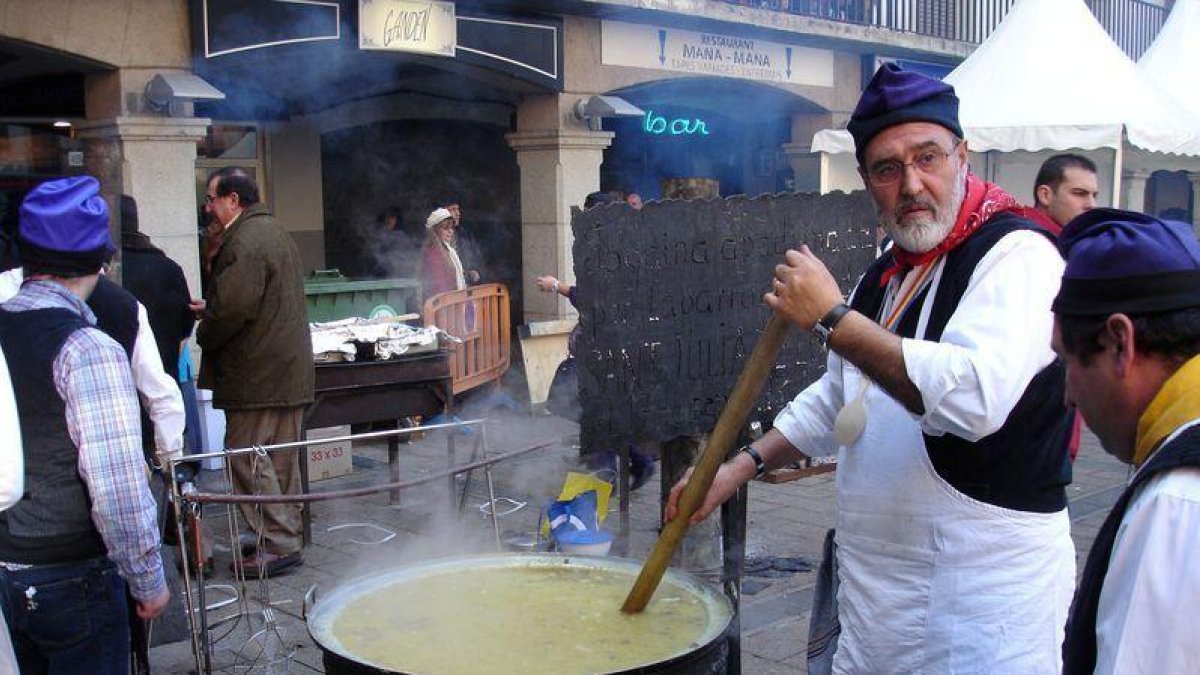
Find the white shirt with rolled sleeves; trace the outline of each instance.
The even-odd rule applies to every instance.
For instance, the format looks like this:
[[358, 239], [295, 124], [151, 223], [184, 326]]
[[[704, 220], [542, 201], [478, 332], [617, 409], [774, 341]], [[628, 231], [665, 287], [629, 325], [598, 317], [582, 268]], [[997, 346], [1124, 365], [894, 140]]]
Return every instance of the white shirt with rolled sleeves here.
[[[1001, 238], [977, 265], [962, 298], [938, 342], [906, 338], [901, 341], [907, 375], [921, 393], [925, 414], [913, 415], [875, 384], [866, 392], [867, 428], [854, 444], [839, 449], [831, 434], [837, 412], [856, 395], [866, 380], [858, 368], [831, 352], [826, 374], [794, 399], [775, 420], [775, 427], [799, 450], [813, 456], [838, 454], [837, 490], [840, 634], [834, 672], [1056, 674], [1060, 668], [1063, 629], [1074, 585], [1074, 552], [1065, 510], [1051, 514], [1021, 512], [980, 502], [960, 493], [936, 474], [921, 436], [951, 434], [974, 441], [996, 432], [1004, 423], [1034, 376], [1056, 358], [1050, 348], [1053, 319], [1050, 306], [1060, 282], [1064, 263], [1052, 244], [1036, 232], [1018, 231]], [[938, 269], [921, 307], [917, 336], [924, 334], [940, 277]]]
[[20, 500], [24, 491], [24, 462], [21, 436], [20, 421], [6, 360], [2, 351], [0, 351], [0, 427], [3, 431], [0, 435], [0, 511], [10, 508]]
[[186, 417], [181, 391], [177, 382], [164, 369], [150, 325], [146, 308], [138, 301], [137, 308], [138, 330], [130, 360], [134, 383], [142, 404], [150, 418], [153, 427], [156, 452], [160, 460], [182, 458]]
[[19, 291], [23, 278], [23, 273], [22, 268], [16, 267], [0, 273], [0, 303], [3, 303], [15, 295]]
[[[19, 418], [7, 364], [2, 353], [0, 353], [0, 430], [4, 430], [0, 437], [0, 511], [11, 507], [19, 501], [24, 491], [24, 463]], [[0, 273], [0, 304], [8, 300], [19, 290], [22, 277], [20, 268]]]
[[[1153, 478], [1133, 497], [1119, 527], [1097, 608], [1097, 654], [1096, 675], [1142, 675], [1196, 672], [1199, 666], [1196, 650], [1200, 640], [1200, 623], [1190, 618], [1200, 603], [1200, 575], [1196, 574], [1200, 559], [1200, 468], [1179, 468]], [[1196, 421], [1179, 428], [1171, 437], [1200, 422]]]
[[[4, 430], [0, 435], [0, 512], [14, 505], [21, 499], [24, 489], [24, 464], [19, 419], [6, 360], [0, 350], [0, 430]], [[17, 673], [18, 667], [3, 613], [0, 611], [0, 673]]]

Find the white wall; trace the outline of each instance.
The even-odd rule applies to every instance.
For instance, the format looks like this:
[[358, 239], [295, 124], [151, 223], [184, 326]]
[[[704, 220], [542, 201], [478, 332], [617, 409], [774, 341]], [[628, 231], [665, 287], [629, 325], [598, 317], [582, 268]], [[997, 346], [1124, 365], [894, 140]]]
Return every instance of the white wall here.
[[293, 236], [301, 253], [302, 263], [306, 271], [323, 268], [325, 263], [323, 198], [321, 164], [321, 138], [315, 126], [303, 123], [288, 123], [266, 127], [267, 169], [273, 211], [280, 225]]

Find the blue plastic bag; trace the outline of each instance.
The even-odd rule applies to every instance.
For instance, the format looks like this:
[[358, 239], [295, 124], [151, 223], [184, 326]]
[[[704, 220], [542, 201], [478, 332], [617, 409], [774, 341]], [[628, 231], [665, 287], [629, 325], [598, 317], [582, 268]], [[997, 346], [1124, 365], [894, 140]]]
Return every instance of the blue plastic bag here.
[[547, 515], [552, 539], [558, 540], [563, 534], [588, 530], [594, 531], [599, 529], [597, 514], [597, 494], [593, 489], [582, 493], [572, 499], [563, 501], [552, 501], [547, 508]]

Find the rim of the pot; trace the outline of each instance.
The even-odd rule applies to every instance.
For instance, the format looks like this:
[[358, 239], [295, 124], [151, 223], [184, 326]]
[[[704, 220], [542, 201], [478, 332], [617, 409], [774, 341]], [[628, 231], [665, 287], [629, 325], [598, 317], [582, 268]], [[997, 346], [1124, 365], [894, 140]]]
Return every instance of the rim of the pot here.
[[[385, 586], [461, 568], [477, 570], [481, 567], [564, 567], [587, 568], [629, 573], [631, 583], [641, 569], [643, 563], [631, 559], [543, 553], [537, 554], [509, 553], [459, 556], [429, 560], [382, 572], [365, 575], [343, 582], [326, 595], [321, 596], [307, 614], [307, 624], [311, 637], [320, 647], [345, 659], [384, 671], [392, 671], [392, 667], [374, 662], [348, 648], [339, 641], [332, 630], [332, 622], [341, 609], [355, 599]], [[733, 616], [732, 604], [720, 591], [695, 576], [682, 570], [668, 569], [662, 581], [676, 583], [702, 599], [708, 611], [709, 621], [702, 634], [684, 649], [648, 663], [632, 665], [619, 672], [635, 672], [647, 666], [670, 663], [701, 649], [724, 636]]]

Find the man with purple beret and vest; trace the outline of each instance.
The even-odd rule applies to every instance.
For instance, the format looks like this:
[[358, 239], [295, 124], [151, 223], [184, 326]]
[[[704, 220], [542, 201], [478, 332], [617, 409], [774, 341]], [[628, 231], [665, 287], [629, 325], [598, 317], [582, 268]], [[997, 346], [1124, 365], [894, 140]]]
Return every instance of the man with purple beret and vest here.
[[[870, 266], [847, 301], [826, 266], [805, 246], [787, 253], [764, 300], [778, 315], [824, 339], [829, 351], [826, 374], [798, 395], [778, 416], [771, 431], [723, 464], [695, 521], [704, 517], [751, 477], [806, 456], [838, 455], [836, 531], [829, 539], [810, 630], [809, 672], [1055, 674], [1060, 670], [1062, 636], [1076, 571], [1064, 493], [1071, 476], [1067, 445], [1072, 423], [1064, 396], [1064, 369], [1048, 346], [1054, 320], [1049, 307], [1059, 284], [1064, 262], [1046, 233], [1016, 214], [1020, 206], [1012, 196], [971, 174], [953, 87], [885, 64], [867, 85], [850, 121], [860, 174], [894, 246]], [[680, 485], [670, 494], [666, 516], [673, 517]]]
[[1067, 261], [1061, 287], [1052, 305], [1056, 320], [1052, 346], [1066, 364], [1068, 400], [1076, 406], [1107, 452], [1133, 467], [1134, 473], [1093, 543], [1072, 608], [1064, 649], [1066, 674], [1157, 674], [1196, 672], [1200, 661], [1200, 624], [1191, 617], [1200, 603], [1200, 282], [1200, 248], [1189, 225], [1116, 209], [1093, 209], [1069, 222], [1059, 242]]
[[129, 626], [125, 596], [127, 585], [142, 619], [160, 615], [170, 598], [162, 571], [155, 503], [147, 485], [138, 403], [126, 354], [114, 340], [97, 329], [86, 300], [96, 286], [100, 269], [115, 250], [109, 236], [108, 212], [94, 177], [82, 176], [44, 182], [28, 194], [20, 208], [18, 245], [26, 276], [19, 293], [0, 307], [0, 343], [9, 366], [24, 442], [25, 495], [15, 506], [0, 515], [0, 599], [22, 673], [128, 673], [130, 661]]

